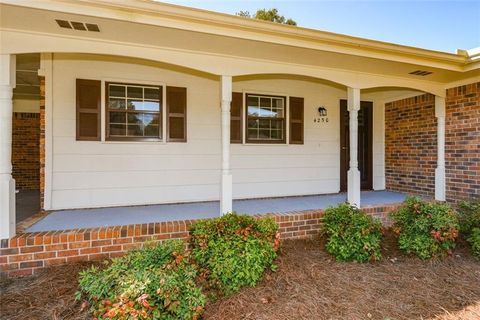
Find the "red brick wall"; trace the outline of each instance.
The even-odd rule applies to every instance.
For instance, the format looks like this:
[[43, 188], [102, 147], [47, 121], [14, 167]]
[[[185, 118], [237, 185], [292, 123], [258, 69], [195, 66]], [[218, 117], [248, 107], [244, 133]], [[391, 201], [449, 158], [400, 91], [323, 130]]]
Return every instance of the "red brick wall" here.
[[[168, 239], [188, 239], [188, 227], [195, 221], [191, 220], [180, 221], [155, 223], [102, 228], [20, 234], [11, 239], [5, 239], [0, 241], [0, 275], [7, 276], [22, 276], [31, 275], [40, 269], [45, 267], [77, 261], [100, 260], [119, 256], [132, 249], [141, 247], [145, 241], [162, 241]], [[313, 211], [295, 212], [280, 214], [271, 214], [279, 226], [282, 239], [303, 238], [311, 238], [319, 234], [323, 210], [311, 210]], [[365, 212], [381, 219], [384, 224], [389, 225], [388, 213], [396, 209], [400, 205], [389, 205], [361, 209]]]
[[446, 97], [446, 179], [446, 195], [448, 200], [455, 201], [477, 197], [480, 198], [480, 82], [454, 88], [448, 89]]
[[13, 115], [12, 132], [13, 130], [12, 145], [12, 167], [13, 165], [12, 175], [16, 182], [16, 188], [23, 190], [32, 190], [39, 189], [40, 185], [39, 176], [40, 172], [39, 153], [40, 126], [39, 113], [15, 113]]
[[403, 192], [434, 196], [437, 143], [435, 108], [435, 100], [433, 95], [429, 94], [419, 96], [391, 102], [385, 105], [385, 172], [387, 189]]

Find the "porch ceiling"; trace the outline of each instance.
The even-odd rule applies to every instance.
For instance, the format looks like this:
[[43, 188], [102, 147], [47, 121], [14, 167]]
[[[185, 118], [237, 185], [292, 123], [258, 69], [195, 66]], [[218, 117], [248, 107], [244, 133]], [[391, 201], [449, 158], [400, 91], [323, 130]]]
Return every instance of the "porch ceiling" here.
[[[325, 41], [314, 41], [300, 38], [295, 44], [283, 44], [279, 37], [276, 43], [265, 35], [265, 41], [242, 38], [238, 35], [226, 36], [218, 32], [198, 32], [189, 30], [136, 22], [141, 20], [137, 14], [118, 14], [116, 19], [82, 15], [10, 5], [1, 4], [1, 29], [23, 33], [33, 33], [39, 35], [52, 35], [59, 38], [109, 42], [113, 44], [126, 44], [140, 48], [171, 48], [182, 51], [194, 52], [213, 57], [225, 56], [235, 57], [252, 61], [265, 61], [342, 70], [352, 72], [397, 77], [409, 80], [416, 80], [446, 83], [480, 75], [480, 68], [465, 71], [461, 56], [445, 53], [443, 59], [426, 59], [425, 57], [403, 54], [394, 59], [389, 54], [368, 54], [360, 52], [352, 44], [350, 50], [339, 51], [337, 47]], [[100, 32], [79, 31], [61, 28], [56, 24], [55, 19], [93, 23], [99, 26]], [[24, 50], [39, 51], [28, 47], [29, 43], [2, 43], [3, 51], [14, 50]], [[408, 74], [416, 70], [425, 70], [433, 73], [423, 77]], [[241, 70], [234, 70], [230, 68], [229, 72], [233, 75], [242, 75]], [[70, 51], [67, 46], [60, 51]], [[307, 30], [300, 28], [298, 33]]]
[[[206, 202], [141, 206], [119, 207], [54, 211], [38, 222], [27, 228], [25, 232], [34, 232], [98, 227], [148, 223], [170, 221], [209, 218], [217, 217], [219, 211], [219, 202]], [[323, 209], [346, 201], [346, 193], [338, 194], [261, 199], [233, 200], [233, 210], [240, 213], [253, 215], [257, 214], [278, 213], [319, 209]], [[406, 195], [402, 193], [389, 191], [365, 191], [361, 193], [363, 207], [366, 207], [399, 203], [405, 199]]]

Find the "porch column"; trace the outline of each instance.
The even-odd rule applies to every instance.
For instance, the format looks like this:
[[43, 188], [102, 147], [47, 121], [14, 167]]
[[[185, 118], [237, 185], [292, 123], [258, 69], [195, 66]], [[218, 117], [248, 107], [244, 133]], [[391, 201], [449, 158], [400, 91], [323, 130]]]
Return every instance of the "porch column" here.
[[12, 150], [12, 127], [13, 107], [12, 98], [15, 85], [15, 67], [16, 61], [14, 55], [2, 54], [0, 57], [0, 239], [6, 239], [15, 235], [15, 182], [12, 176], [12, 164], [11, 160]]
[[445, 112], [445, 98], [439, 96], [435, 96], [435, 115], [437, 119], [437, 166], [435, 170], [435, 200], [442, 201], [446, 201], [446, 194], [445, 171]]
[[354, 88], [348, 88], [348, 100], [349, 122], [350, 159], [349, 163], [347, 192], [348, 194], [348, 202], [356, 207], [360, 207], [360, 172], [358, 169], [358, 112], [360, 109], [360, 89]]
[[221, 180], [220, 203], [220, 213], [221, 215], [232, 212], [232, 177], [230, 169], [230, 111], [232, 96], [232, 76], [221, 76], [221, 116], [222, 150], [222, 161]]

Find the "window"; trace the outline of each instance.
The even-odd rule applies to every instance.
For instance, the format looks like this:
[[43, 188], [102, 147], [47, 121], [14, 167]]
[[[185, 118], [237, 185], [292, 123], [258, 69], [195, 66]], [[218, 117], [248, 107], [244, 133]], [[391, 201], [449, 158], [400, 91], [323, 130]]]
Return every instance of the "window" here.
[[106, 83], [106, 136], [108, 140], [160, 140], [162, 137], [162, 86], [152, 86], [131, 84], [111, 83]]
[[246, 143], [285, 143], [285, 129], [286, 125], [285, 117], [286, 101], [285, 97], [277, 96], [258, 95], [252, 94], [246, 94], [246, 101], [247, 111], [246, 132]]

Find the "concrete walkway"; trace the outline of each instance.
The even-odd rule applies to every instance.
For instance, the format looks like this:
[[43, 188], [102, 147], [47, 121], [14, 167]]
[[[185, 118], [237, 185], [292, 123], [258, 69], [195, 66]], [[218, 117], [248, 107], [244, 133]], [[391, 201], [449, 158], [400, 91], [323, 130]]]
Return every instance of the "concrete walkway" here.
[[[205, 202], [123, 207], [117, 207], [54, 211], [27, 229], [26, 232], [34, 232], [110, 226], [181, 220], [218, 217], [219, 213], [219, 201]], [[280, 213], [316, 209], [323, 209], [346, 201], [346, 193], [338, 193], [340, 194], [305, 196], [262, 199], [238, 200], [233, 201], [233, 210], [239, 213], [252, 214]], [[402, 193], [387, 191], [364, 191], [361, 195], [362, 207], [369, 206], [398, 203], [405, 199], [406, 195]]]

